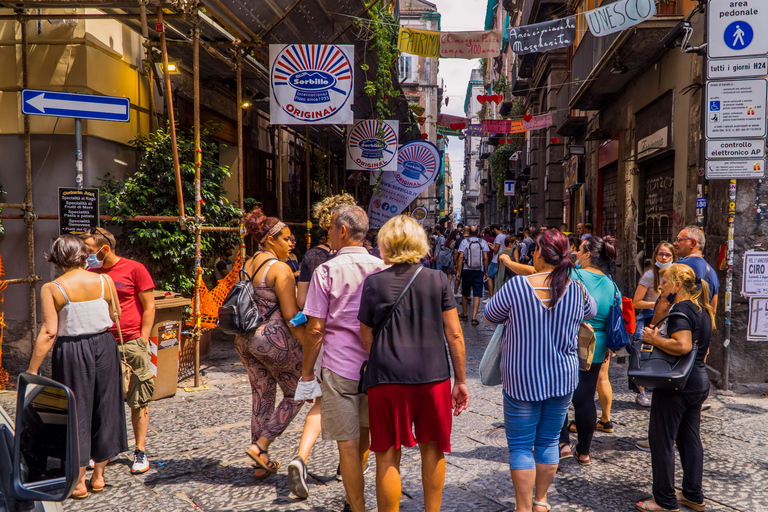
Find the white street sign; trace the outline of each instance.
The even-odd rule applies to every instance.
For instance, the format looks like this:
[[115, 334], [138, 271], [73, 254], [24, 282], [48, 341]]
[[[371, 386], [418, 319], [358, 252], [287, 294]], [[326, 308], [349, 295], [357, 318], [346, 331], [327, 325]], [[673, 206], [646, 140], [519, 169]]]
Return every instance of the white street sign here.
[[766, 136], [766, 102], [768, 89], [766, 79], [755, 79], [711, 82], [707, 82], [707, 109], [706, 132], [707, 138], [757, 138]]
[[765, 177], [765, 169], [766, 161], [764, 157], [759, 159], [709, 160], [706, 161], [706, 179], [761, 179]]
[[753, 297], [768, 297], [768, 252], [748, 251], [744, 253], [743, 266], [742, 295]]
[[507, 196], [514, 196], [515, 194], [515, 181], [509, 181], [509, 180], [504, 182], [504, 195]]
[[757, 77], [768, 75], [768, 56], [755, 57], [709, 60], [707, 68], [707, 79], [725, 79]]
[[743, 139], [739, 140], [706, 140], [706, 158], [711, 159], [754, 158], [761, 158], [765, 156], [765, 139]]
[[710, 0], [707, 5], [708, 13], [708, 57], [713, 58], [728, 58], [733, 57], [756, 56], [768, 54], [768, 11], [765, 0]]

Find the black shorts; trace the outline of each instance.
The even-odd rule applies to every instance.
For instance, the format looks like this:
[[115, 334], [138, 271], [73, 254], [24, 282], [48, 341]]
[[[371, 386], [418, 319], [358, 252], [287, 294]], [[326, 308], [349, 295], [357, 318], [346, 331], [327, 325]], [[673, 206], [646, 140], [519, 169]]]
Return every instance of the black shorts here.
[[462, 296], [469, 298], [472, 292], [473, 297], [482, 298], [483, 294], [483, 285], [485, 273], [481, 270], [468, 270], [466, 269], [462, 271]]

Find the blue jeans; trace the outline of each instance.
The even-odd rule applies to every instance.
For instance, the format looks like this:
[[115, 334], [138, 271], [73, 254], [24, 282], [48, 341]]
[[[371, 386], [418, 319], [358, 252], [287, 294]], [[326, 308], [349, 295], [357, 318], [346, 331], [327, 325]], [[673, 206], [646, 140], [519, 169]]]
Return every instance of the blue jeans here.
[[505, 427], [510, 455], [510, 470], [517, 470], [535, 469], [536, 464], [544, 464], [555, 465], [559, 464], [559, 455], [558, 442], [561, 428], [566, 417], [572, 393], [558, 397], [553, 397], [540, 401], [522, 401], [511, 398], [504, 392], [504, 407]]
[[649, 325], [653, 316], [653, 309], [646, 309], [642, 310], [638, 310], [638, 312], [636, 315], [636, 330], [634, 334], [635, 337], [640, 338], [642, 337], [642, 333], [647, 319]]
[[497, 275], [499, 266], [498, 267], [498, 263], [493, 263], [493, 262], [489, 264], [488, 269], [488, 274], [490, 278], [494, 278]]

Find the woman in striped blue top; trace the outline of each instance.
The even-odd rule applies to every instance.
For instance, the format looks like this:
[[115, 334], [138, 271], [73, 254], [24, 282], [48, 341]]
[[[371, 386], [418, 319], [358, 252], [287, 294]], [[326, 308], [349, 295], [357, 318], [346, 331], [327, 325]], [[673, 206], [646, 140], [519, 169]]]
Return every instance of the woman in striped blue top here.
[[567, 238], [557, 230], [548, 230], [541, 235], [533, 258], [536, 274], [512, 277], [492, 298], [485, 308], [484, 317], [491, 324], [504, 324], [501, 352], [501, 370], [504, 400], [505, 427], [510, 454], [510, 469], [515, 492], [518, 512], [544, 512], [550, 510], [546, 495], [559, 463], [558, 438], [574, 390], [578, 382], [577, 336], [581, 320], [594, 317], [597, 309], [595, 302], [582, 286], [568, 278], [572, 266]]

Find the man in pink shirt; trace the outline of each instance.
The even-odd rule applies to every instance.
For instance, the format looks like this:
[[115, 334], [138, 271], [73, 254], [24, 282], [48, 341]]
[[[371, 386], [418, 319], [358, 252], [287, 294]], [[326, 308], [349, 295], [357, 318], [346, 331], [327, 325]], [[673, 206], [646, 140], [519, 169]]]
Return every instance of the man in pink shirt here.
[[324, 439], [338, 441], [341, 474], [347, 497], [344, 511], [365, 512], [363, 468], [366, 464], [369, 444], [367, 395], [357, 393], [361, 365], [369, 357], [362, 341], [359, 322], [357, 318], [364, 281], [368, 275], [387, 268], [382, 259], [369, 255], [363, 244], [368, 228], [368, 219], [364, 210], [356, 206], [343, 205], [333, 213], [328, 235], [331, 248], [338, 251], [335, 257], [317, 268], [311, 279], [304, 311], [308, 319], [305, 337], [302, 381], [311, 381], [316, 378], [313, 370], [322, 344], [324, 350], [321, 375], [322, 379], [321, 425]]

